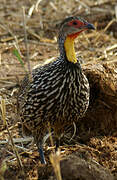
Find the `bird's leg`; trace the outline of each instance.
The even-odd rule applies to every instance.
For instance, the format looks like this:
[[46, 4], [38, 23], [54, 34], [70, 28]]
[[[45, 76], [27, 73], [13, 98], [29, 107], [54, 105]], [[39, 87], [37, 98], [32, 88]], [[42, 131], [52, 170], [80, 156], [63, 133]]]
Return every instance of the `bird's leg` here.
[[46, 164], [45, 158], [43, 150], [43, 146], [44, 145], [40, 144], [38, 146], [38, 151], [40, 155], [40, 158], [41, 164]]
[[38, 136], [34, 136], [34, 140], [37, 146], [40, 157], [41, 164], [46, 164], [45, 158], [43, 150], [43, 141], [41, 140], [40, 139]]
[[[56, 126], [55, 125], [54, 134], [55, 134], [55, 143], [57, 143], [55, 144], [55, 151], [57, 151], [60, 145], [60, 139], [61, 139], [63, 133], [63, 128], [61, 128], [61, 125], [58, 124], [57, 122]], [[60, 127], [60, 128], [59, 128]]]
[[60, 137], [56, 137], [56, 142], [55, 147], [55, 151], [57, 151], [60, 145]]

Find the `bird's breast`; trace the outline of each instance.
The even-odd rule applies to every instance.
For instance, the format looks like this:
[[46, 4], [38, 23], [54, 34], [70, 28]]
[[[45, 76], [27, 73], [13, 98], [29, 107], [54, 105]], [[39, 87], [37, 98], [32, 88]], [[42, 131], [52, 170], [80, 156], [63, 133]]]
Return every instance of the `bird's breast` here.
[[[68, 117], [73, 116], [78, 116], [80, 117], [86, 110], [88, 106], [89, 98], [89, 85], [87, 80], [84, 74], [78, 69], [67, 69], [66, 72], [62, 73], [58, 73], [53, 77], [55, 78], [50, 77], [50, 79], [52, 83], [51, 84], [47, 84], [49, 85], [48, 88], [45, 89], [45, 93], [46, 101], [47, 112], [51, 114], [56, 114], [57, 117], [61, 117], [62, 116], [67, 118]], [[47, 89], [48, 91], [48, 92], [46, 91]]]

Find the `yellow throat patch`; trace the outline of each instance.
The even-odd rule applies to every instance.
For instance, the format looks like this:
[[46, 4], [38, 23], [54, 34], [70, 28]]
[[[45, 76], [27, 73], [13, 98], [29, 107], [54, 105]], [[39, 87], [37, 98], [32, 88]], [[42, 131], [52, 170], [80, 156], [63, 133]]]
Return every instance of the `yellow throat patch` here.
[[77, 60], [74, 47], [74, 37], [70, 36], [67, 36], [67, 37], [64, 44], [65, 49], [66, 53], [66, 54], [68, 61], [75, 63], [77, 63]]

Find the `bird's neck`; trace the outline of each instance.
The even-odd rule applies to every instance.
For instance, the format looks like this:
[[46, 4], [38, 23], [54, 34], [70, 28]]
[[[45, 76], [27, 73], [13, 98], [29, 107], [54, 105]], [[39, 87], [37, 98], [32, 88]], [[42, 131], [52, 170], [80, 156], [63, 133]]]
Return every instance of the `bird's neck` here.
[[67, 36], [65, 40], [64, 45], [65, 50], [68, 61], [75, 63], [77, 63], [77, 60], [74, 47], [74, 38], [73, 38], [69, 36]]
[[75, 63], [73, 64], [77, 63], [77, 60], [74, 47], [74, 41], [75, 37], [70, 36], [64, 37], [61, 36], [59, 39], [59, 44], [60, 56], [64, 56], [68, 58], [66, 59], [70, 62]]

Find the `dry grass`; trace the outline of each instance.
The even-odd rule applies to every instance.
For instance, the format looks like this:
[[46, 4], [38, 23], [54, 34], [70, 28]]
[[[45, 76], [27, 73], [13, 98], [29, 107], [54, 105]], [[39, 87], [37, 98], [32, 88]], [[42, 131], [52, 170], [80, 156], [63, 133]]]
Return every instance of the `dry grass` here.
[[[23, 174], [24, 174], [22, 161], [21, 160], [15, 145], [10, 131], [8, 125], [6, 118], [6, 109], [5, 100], [3, 99], [1, 99], [1, 104], [0, 104], [2, 115], [3, 124], [6, 129], [8, 133], [9, 138], [11, 142], [12, 149], [17, 159], [17, 162], [20, 169], [22, 170]], [[2, 162], [2, 168], [1, 166], [2, 172], [5, 172], [6, 166], [5, 161]]]
[[57, 180], [62, 180], [60, 166], [60, 159], [61, 161], [60, 151], [55, 152], [57, 153], [53, 152], [55, 153], [51, 153], [50, 157], [50, 161], [54, 169], [56, 176]]
[[[106, 24], [103, 29], [99, 29], [101, 23], [96, 19], [92, 22], [97, 26], [97, 31], [84, 34], [81, 35], [76, 42], [76, 51], [79, 58], [85, 59], [84, 66], [88, 67], [88, 63], [96, 64], [105, 62], [109, 64], [117, 62], [117, 45], [116, 38], [113, 36], [114, 32], [108, 29], [116, 22], [116, 13], [117, 15], [116, 3], [108, 1], [88, 1], [90, 0], [77, 1], [73, 0], [69, 1], [63, 0], [57, 1], [30, 1], [16, 0], [13, 2], [12, 0], [6, 1], [0, 0], [1, 7], [0, 16], [1, 16], [0, 23], [0, 43], [1, 47], [0, 52], [0, 92], [1, 104], [0, 141], [1, 139], [0, 146], [1, 148], [0, 153], [5, 154], [1, 158], [0, 173], [2, 171], [3, 177], [5, 171], [11, 167], [13, 167], [18, 175], [18, 166], [25, 171], [27, 179], [37, 179], [37, 173], [36, 171], [38, 162], [38, 156], [35, 145], [31, 144], [30, 145], [31, 139], [21, 139], [20, 123], [17, 123], [16, 108], [16, 100], [17, 90], [16, 86], [24, 76], [25, 72], [21, 64], [13, 54], [13, 50], [17, 49], [23, 61], [25, 69], [31, 70], [35, 65], [44, 63], [56, 59], [58, 54], [57, 45], [57, 29], [58, 25], [64, 17], [86, 13], [91, 14], [94, 7], [95, 11], [100, 13], [99, 8], [104, 12], [108, 11], [108, 12], [112, 11], [113, 17]], [[110, 140], [108, 136], [101, 139], [94, 137], [89, 143], [91, 148], [88, 149], [97, 162], [101, 162], [102, 165], [109, 168], [113, 173], [117, 172], [117, 167], [115, 159], [110, 162], [108, 158], [102, 161], [102, 157], [99, 154], [104, 153], [104, 149], [101, 147], [109, 147], [114, 158], [116, 155], [116, 147], [117, 139], [115, 134], [112, 137], [114, 143]], [[55, 170], [56, 176], [59, 180], [61, 180], [60, 165], [61, 156], [54, 153], [50, 156], [50, 160]], [[63, 154], [66, 155], [78, 149], [76, 148], [71, 148], [67, 146]], [[52, 143], [50, 149], [54, 149]], [[98, 156], [95, 151], [99, 151]], [[24, 7], [22, 16], [22, 7]], [[115, 9], [112, 9], [114, 5]]]

